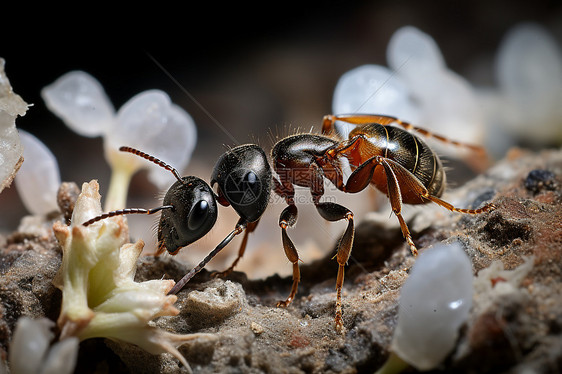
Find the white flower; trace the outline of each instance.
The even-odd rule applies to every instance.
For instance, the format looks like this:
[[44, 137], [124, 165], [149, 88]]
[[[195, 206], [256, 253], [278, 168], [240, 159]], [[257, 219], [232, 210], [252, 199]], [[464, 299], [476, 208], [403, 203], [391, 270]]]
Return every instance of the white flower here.
[[398, 320], [395, 330], [391, 347], [392, 352], [419, 370], [429, 370], [439, 365], [455, 346], [460, 326], [467, 320], [472, 303], [473, 287], [473, 279], [471, 261], [458, 243], [448, 245], [439, 245], [422, 252], [415, 263], [408, 278], [401, 290]]
[[74, 131], [82, 136], [93, 137], [101, 136], [108, 132], [113, 125], [115, 114], [115, 110], [100, 83], [90, 75], [81, 71], [73, 71], [62, 76], [56, 81], [42, 90], [42, 95], [48, 108], [57, 115]]
[[196, 127], [190, 115], [178, 106], [173, 104], [167, 94], [158, 90], [149, 90], [134, 96], [116, 113], [99, 82], [83, 71], [72, 71], [63, 76], [52, 84], [43, 89], [42, 94], [47, 106], [75, 131], [85, 136], [104, 136], [105, 156], [112, 168], [112, 178], [104, 210], [120, 209], [125, 207], [127, 191], [131, 176], [141, 168], [149, 168], [149, 179], [161, 189], [167, 188], [175, 178], [169, 172], [139, 157], [118, 151], [120, 146], [131, 146], [156, 157], [182, 171], [188, 163], [196, 143]]
[[482, 93], [482, 100], [486, 109], [490, 126], [497, 126], [505, 131], [513, 137], [531, 144], [550, 144], [557, 145], [562, 144], [562, 79], [562, 52], [559, 45], [547, 31], [538, 24], [525, 23], [516, 26], [507, 33], [499, 48], [495, 63], [495, 69], [498, 86], [491, 90]]
[[[481, 144], [484, 139], [484, 121], [474, 89], [464, 78], [447, 68], [443, 57], [436, 43], [430, 36], [411, 26], [401, 28], [394, 33], [387, 47], [387, 59], [389, 68], [378, 65], [364, 65], [347, 72], [338, 81], [334, 94], [332, 108], [334, 114], [348, 114], [359, 113], [388, 115], [427, 129], [438, 134], [468, 143]], [[353, 126], [336, 123], [337, 130], [345, 138]], [[448, 148], [444, 147], [443, 152], [448, 152]]]
[[175, 347], [187, 341], [200, 338], [213, 339], [213, 335], [205, 334], [178, 335], [163, 331], [152, 325], [150, 321], [156, 317], [177, 315], [179, 312], [173, 305], [178, 298], [174, 295], [166, 295], [175, 283], [171, 280], [153, 280], [138, 283], [134, 281], [137, 260], [142, 250], [144, 244], [141, 240], [134, 244], [128, 242], [128, 228], [122, 216], [106, 219], [84, 227], [82, 223], [102, 213], [97, 181], [83, 184], [81, 194], [76, 202], [70, 227], [58, 222], [52, 227], [63, 250], [62, 264], [56, 279], [55, 283], [63, 292], [61, 313], [57, 322], [61, 330], [61, 339], [71, 336], [76, 336], [81, 340], [97, 337], [103, 337], [135, 344], [153, 354], [169, 352], [182, 362], [185, 366], [189, 367], [185, 359]]
[[23, 130], [19, 130], [20, 139], [24, 148], [23, 153], [24, 161], [15, 179], [16, 188], [23, 203], [29, 212], [35, 215], [45, 215], [54, 211], [58, 211], [57, 198], [57, 192], [61, 183], [60, 175], [57, 161], [54, 156], [50, 151], [39, 139]]
[[18, 321], [9, 348], [9, 354], [10, 372], [13, 374], [64, 374], [73, 372], [76, 364], [78, 349], [78, 339], [74, 337], [62, 340], [50, 346], [50, 343], [54, 336], [50, 329], [54, 326], [53, 322], [45, 318], [34, 320], [23, 315]]

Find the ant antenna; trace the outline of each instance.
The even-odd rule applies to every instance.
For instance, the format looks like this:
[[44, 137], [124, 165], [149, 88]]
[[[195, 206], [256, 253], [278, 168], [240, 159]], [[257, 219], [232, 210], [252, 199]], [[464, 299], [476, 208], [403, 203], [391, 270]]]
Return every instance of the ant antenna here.
[[109, 212], [95, 217], [87, 221], [82, 224], [84, 226], [88, 226], [91, 224], [104, 219], [120, 215], [135, 214], [149, 214], [147, 215], [153, 214], [161, 210], [166, 209], [171, 209], [175, 208], [171, 205], [166, 205], [151, 209], [135, 208], [128, 208]]
[[154, 163], [171, 172], [172, 172], [176, 179], [182, 183], [184, 183], [178, 171], [173, 167], [155, 157], [134, 148], [125, 146], [119, 147], [119, 151], [131, 153], [143, 158]]
[[224, 248], [227, 244], [231, 242], [234, 237], [242, 232], [246, 229], [247, 223], [241, 219], [234, 230], [220, 243], [217, 246], [214, 250], [210, 253], [194, 268], [175, 284], [173, 288], [168, 292], [168, 295], [172, 295], [178, 292], [199, 272], [203, 269], [210, 260]]
[[[82, 226], [88, 226], [98, 221], [108, 218], [120, 215], [137, 214], [153, 214], [164, 209], [174, 209], [174, 206], [170, 205], [166, 205], [150, 209], [138, 208], [130, 208], [112, 211], [95, 217], [83, 223]], [[118, 149], [123, 152], [131, 153], [143, 158], [154, 163], [171, 172], [179, 182], [185, 185], [185, 183], [182, 179], [178, 171], [173, 167], [155, 157], [134, 148], [125, 146], [123, 146]]]

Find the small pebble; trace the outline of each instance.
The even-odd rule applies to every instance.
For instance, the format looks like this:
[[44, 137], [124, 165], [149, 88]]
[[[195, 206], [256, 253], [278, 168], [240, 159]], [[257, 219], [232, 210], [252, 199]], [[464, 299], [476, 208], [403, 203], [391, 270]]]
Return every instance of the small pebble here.
[[203, 291], [192, 291], [187, 297], [183, 307], [185, 312], [189, 314], [194, 324], [216, 324], [220, 323], [229, 317], [241, 311], [244, 306], [245, 294], [241, 286], [230, 281], [216, 280], [214, 282], [210, 282], [208, 287]]
[[544, 189], [549, 190], [555, 190], [557, 187], [557, 183], [555, 174], [550, 171], [546, 170], [539, 169], [535, 169], [530, 172], [529, 173], [524, 181], [525, 188], [530, 191], [536, 194]]
[[254, 334], [259, 335], [263, 333], [264, 331], [264, 327], [259, 324], [255, 322], [252, 322], [250, 326], [250, 328]]

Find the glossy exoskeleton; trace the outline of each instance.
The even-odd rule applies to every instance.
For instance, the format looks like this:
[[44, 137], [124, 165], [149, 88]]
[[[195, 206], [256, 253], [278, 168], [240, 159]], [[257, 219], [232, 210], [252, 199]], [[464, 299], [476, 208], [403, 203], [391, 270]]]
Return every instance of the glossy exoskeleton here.
[[[217, 203], [226, 206], [232, 206], [240, 218], [233, 231], [202, 261], [179, 281], [171, 290], [170, 294], [176, 293], [222, 249], [237, 235], [245, 231], [238, 257], [226, 273], [232, 270], [244, 252], [249, 232], [253, 231], [266, 208], [270, 197], [272, 173], [265, 152], [257, 145], [249, 144], [236, 147], [223, 154], [215, 165], [211, 179], [211, 186], [201, 179], [193, 176], [180, 177], [176, 169], [150, 155], [129, 147], [121, 147], [120, 151], [132, 153], [157, 164], [173, 173], [177, 180], [168, 190], [161, 206], [152, 209], [130, 208], [109, 212], [93, 218], [83, 224], [86, 226], [109, 217], [128, 214], [151, 214], [162, 211], [158, 227], [158, 255], [166, 251], [174, 256], [180, 249], [198, 240], [207, 234], [216, 222], [218, 214]], [[217, 195], [212, 191], [212, 187], [217, 185]]]
[[[492, 210], [494, 205], [490, 204], [478, 209], [460, 209], [440, 199], [446, 184], [445, 174], [439, 157], [417, 136], [405, 130], [413, 130], [429, 137], [477, 151], [482, 151], [479, 147], [460, 143], [428, 132], [392, 117], [376, 115], [329, 115], [324, 117], [322, 134], [299, 134], [287, 137], [277, 142], [272, 151], [273, 166], [279, 178], [273, 178], [274, 190], [288, 205], [282, 212], [279, 219], [285, 253], [293, 266], [293, 283], [291, 291], [286, 300], [278, 302], [278, 306], [287, 306], [292, 302], [296, 294], [300, 277], [298, 252], [285, 230], [296, 223], [298, 211], [295, 202], [295, 186], [309, 188], [315, 205], [320, 215], [328, 221], [348, 220], [347, 228], [338, 242], [336, 258], [339, 266], [336, 283], [336, 327], [339, 331], [343, 327], [341, 294], [344, 278], [344, 268], [350, 256], [354, 235], [353, 213], [347, 207], [331, 202], [321, 202], [324, 191], [324, 179], [328, 179], [338, 190], [349, 193], [357, 193], [371, 184], [388, 196], [393, 211], [399, 221], [402, 232], [413, 254], [417, 256], [417, 250], [405, 221], [401, 214], [402, 204], [422, 204], [434, 202], [450, 210], [463, 213], [476, 214]], [[333, 133], [335, 121], [356, 125], [347, 139], [339, 139]], [[343, 158], [351, 165], [352, 173], [344, 183], [342, 164]], [[404, 128], [395, 127], [390, 124], [395, 124]]]

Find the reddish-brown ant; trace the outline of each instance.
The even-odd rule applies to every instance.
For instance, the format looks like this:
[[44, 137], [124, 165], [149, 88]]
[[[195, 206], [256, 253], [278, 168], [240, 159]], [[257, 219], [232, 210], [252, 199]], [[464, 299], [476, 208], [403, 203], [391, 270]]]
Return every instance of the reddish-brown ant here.
[[[336, 258], [339, 265], [336, 282], [336, 327], [339, 331], [343, 327], [341, 294], [344, 278], [344, 268], [350, 256], [354, 234], [353, 213], [344, 206], [331, 202], [319, 201], [324, 193], [324, 177], [340, 190], [349, 193], [359, 192], [371, 184], [388, 196], [393, 210], [399, 221], [402, 232], [415, 257], [417, 250], [401, 212], [403, 204], [422, 204], [434, 202], [452, 211], [471, 214], [481, 213], [495, 209], [491, 203], [477, 209], [460, 209], [440, 199], [446, 184], [445, 174], [439, 157], [419, 137], [405, 130], [413, 130], [425, 136], [481, 152], [480, 147], [465, 144], [450, 140], [392, 117], [377, 115], [328, 115], [323, 118], [322, 134], [301, 134], [289, 136], [277, 142], [272, 151], [273, 166], [278, 176], [273, 178], [264, 151], [258, 145], [243, 145], [226, 152], [216, 163], [212, 177], [212, 184], [218, 184], [218, 195], [202, 180], [193, 176], [181, 177], [175, 169], [154, 157], [132, 148], [122, 147], [122, 151], [133, 153], [157, 164], [172, 172], [178, 180], [168, 191], [161, 206], [153, 209], [124, 209], [104, 214], [83, 223], [87, 225], [111, 216], [127, 214], [152, 214], [162, 210], [158, 231], [159, 253], [165, 250], [172, 254], [207, 234], [217, 220], [217, 201], [224, 206], [231, 205], [241, 217], [235, 229], [198, 265], [182, 278], [169, 293], [176, 293], [223, 248], [237, 235], [246, 231], [235, 262], [225, 273], [231, 271], [244, 253], [248, 233], [254, 229], [267, 206], [271, 188], [289, 204], [281, 213], [279, 220], [285, 254], [293, 265], [293, 282], [289, 296], [276, 305], [286, 307], [293, 301], [298, 289], [300, 276], [298, 251], [285, 230], [296, 223], [298, 211], [295, 202], [295, 186], [309, 188], [315, 205], [321, 216], [328, 221], [348, 220], [347, 228], [338, 243]], [[336, 139], [333, 132], [336, 120], [356, 125], [347, 139]], [[353, 171], [345, 183], [340, 159], [347, 159]], [[396, 124], [404, 129], [392, 125]]]
[[[328, 221], [348, 220], [347, 228], [338, 243], [336, 258], [339, 266], [336, 283], [336, 327], [339, 331], [342, 327], [341, 293], [344, 279], [344, 268], [350, 256], [354, 235], [353, 212], [337, 203], [319, 201], [324, 193], [323, 178], [327, 179], [341, 191], [352, 193], [361, 191], [371, 184], [388, 196], [392, 209], [399, 221], [401, 229], [413, 255], [417, 255], [417, 250], [405, 221], [401, 214], [402, 204], [424, 204], [433, 201], [449, 210], [463, 213], [476, 214], [495, 209], [492, 203], [478, 209], [460, 209], [440, 199], [446, 184], [445, 174], [439, 157], [420, 138], [405, 130], [412, 130], [458, 146], [464, 146], [480, 152], [480, 147], [462, 144], [428, 132], [392, 117], [377, 115], [329, 115], [324, 117], [322, 135], [310, 134], [300, 134], [287, 137], [276, 143], [272, 151], [273, 166], [280, 179], [273, 178], [274, 191], [285, 200], [288, 205], [280, 215], [279, 224], [282, 231], [282, 240], [285, 252], [293, 267], [293, 285], [287, 300], [279, 302], [277, 306], [288, 306], [296, 295], [300, 277], [298, 252], [285, 230], [297, 222], [297, 208], [295, 204], [295, 185], [309, 188], [319, 214]], [[331, 136], [336, 120], [357, 126], [350, 132], [348, 139], [335, 139]], [[353, 171], [344, 184], [341, 158], [347, 159]], [[389, 126], [395, 123], [405, 129]]]

